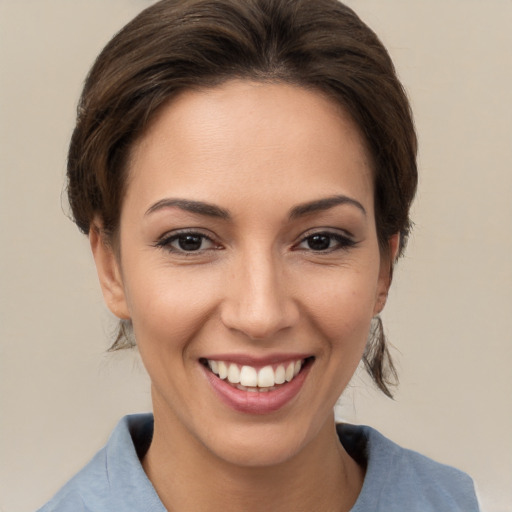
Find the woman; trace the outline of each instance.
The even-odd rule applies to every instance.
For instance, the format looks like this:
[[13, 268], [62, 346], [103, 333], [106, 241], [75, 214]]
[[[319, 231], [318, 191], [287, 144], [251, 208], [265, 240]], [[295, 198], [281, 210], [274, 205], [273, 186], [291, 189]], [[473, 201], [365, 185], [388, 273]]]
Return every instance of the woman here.
[[69, 152], [68, 171], [70, 204], [78, 227], [88, 234], [106, 304], [121, 321], [114, 349], [136, 343], [151, 380], [154, 416], [142, 415], [123, 418], [107, 445], [43, 510], [105, 510], [254, 511], [479, 510], [471, 480], [464, 474], [398, 447], [372, 429], [334, 424], [333, 407], [362, 358], [378, 387], [390, 396], [394, 373], [378, 316], [385, 305], [394, 263], [405, 247], [409, 229], [409, 210], [416, 188], [416, 140], [409, 106], [388, 55], [376, 36], [346, 7], [334, 0], [164, 0], [147, 9], [115, 36], [100, 55], [87, 79]]

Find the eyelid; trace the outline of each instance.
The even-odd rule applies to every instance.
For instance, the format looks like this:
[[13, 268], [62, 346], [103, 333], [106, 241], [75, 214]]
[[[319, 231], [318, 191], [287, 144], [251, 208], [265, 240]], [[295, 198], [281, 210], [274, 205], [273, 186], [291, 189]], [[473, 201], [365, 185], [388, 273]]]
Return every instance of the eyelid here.
[[347, 239], [351, 240], [355, 242], [355, 237], [352, 233], [345, 229], [325, 226], [322, 226], [309, 229], [303, 232], [297, 237], [297, 241], [301, 241], [311, 236], [320, 234], [324, 234], [334, 236], [341, 236]]
[[[220, 245], [213, 236], [205, 233], [203, 229], [199, 228], [183, 228], [169, 231], [160, 236], [153, 245], [154, 247], [163, 249], [176, 254], [189, 256], [201, 254], [208, 251], [221, 249]], [[171, 243], [180, 237], [185, 235], [195, 235], [209, 241], [214, 246], [209, 248], [195, 251], [186, 251], [175, 248], [171, 246]]]
[[[319, 254], [323, 253], [326, 254], [338, 250], [348, 249], [355, 246], [358, 243], [353, 235], [346, 230], [338, 228], [326, 227], [320, 227], [308, 230], [300, 235], [295, 243], [293, 244], [293, 248], [300, 250], [307, 250], [315, 252]], [[309, 238], [316, 235], [323, 235], [332, 237], [338, 242], [338, 246], [321, 251], [314, 251], [311, 249], [306, 249], [300, 248], [300, 245], [306, 241]]]

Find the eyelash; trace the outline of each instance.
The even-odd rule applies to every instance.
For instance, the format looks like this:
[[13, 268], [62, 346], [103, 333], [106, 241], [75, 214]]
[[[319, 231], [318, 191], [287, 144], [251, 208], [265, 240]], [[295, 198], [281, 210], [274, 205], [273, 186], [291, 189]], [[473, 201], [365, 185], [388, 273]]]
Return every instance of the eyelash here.
[[[299, 243], [295, 245], [296, 250], [304, 250], [309, 251], [315, 254], [328, 254], [340, 250], [345, 250], [349, 249], [358, 243], [348, 236], [337, 232], [327, 231], [319, 231], [317, 232], [310, 233], [300, 239]], [[337, 243], [335, 246], [324, 249], [302, 248], [301, 245], [310, 241], [315, 237], [324, 237], [329, 239], [329, 245], [333, 240]]]
[[[201, 254], [207, 251], [214, 250], [219, 250], [221, 247], [210, 237], [200, 232], [192, 230], [185, 230], [169, 234], [164, 236], [154, 244], [157, 247], [179, 255], [190, 256]], [[348, 236], [336, 232], [328, 231], [318, 231], [303, 236], [297, 244], [292, 248], [295, 250], [302, 250], [318, 254], [328, 254], [340, 250], [346, 250], [358, 244]], [[173, 246], [173, 242], [179, 242], [180, 238], [184, 240], [187, 236], [199, 239], [201, 245], [208, 241], [212, 246], [204, 249], [187, 250], [182, 247], [178, 248]], [[319, 237], [327, 239], [329, 246], [325, 248], [315, 249], [311, 247], [300, 247], [305, 243], [311, 243], [315, 237]], [[337, 244], [330, 246], [333, 241]]]
[[[220, 246], [210, 237], [200, 232], [193, 230], [185, 230], [183, 231], [175, 232], [171, 234], [166, 234], [154, 244], [154, 246], [179, 255], [190, 256], [204, 253], [206, 251], [220, 249]], [[213, 246], [205, 249], [189, 250], [181, 248], [173, 247], [172, 243], [186, 238], [187, 236], [192, 237], [199, 238], [201, 245], [206, 241], [211, 243]]]

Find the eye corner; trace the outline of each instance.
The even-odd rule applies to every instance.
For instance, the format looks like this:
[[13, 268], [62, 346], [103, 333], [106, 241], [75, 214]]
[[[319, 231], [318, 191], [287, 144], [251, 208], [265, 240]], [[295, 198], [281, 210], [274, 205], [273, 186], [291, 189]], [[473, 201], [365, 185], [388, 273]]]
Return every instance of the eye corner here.
[[295, 250], [307, 251], [316, 254], [329, 254], [341, 250], [347, 250], [357, 245], [358, 242], [354, 239], [353, 235], [344, 230], [323, 228], [313, 231], [307, 232], [301, 235], [299, 240], [294, 246]]
[[154, 248], [162, 249], [174, 255], [187, 257], [203, 255], [210, 251], [219, 250], [223, 248], [214, 238], [214, 237], [196, 229], [182, 229], [165, 233], [161, 236], [152, 244]]

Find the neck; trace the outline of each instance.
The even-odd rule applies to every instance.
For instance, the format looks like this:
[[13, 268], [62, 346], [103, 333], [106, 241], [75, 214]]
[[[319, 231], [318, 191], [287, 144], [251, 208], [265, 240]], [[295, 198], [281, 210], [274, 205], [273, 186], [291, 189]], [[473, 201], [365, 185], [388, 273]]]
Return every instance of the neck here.
[[169, 512], [178, 512], [192, 510], [199, 512], [251, 512], [270, 510], [274, 512], [297, 511], [339, 512], [349, 511], [355, 502], [362, 486], [364, 476], [363, 471], [345, 451], [336, 434], [334, 420], [324, 425], [318, 435], [301, 451], [289, 459], [278, 464], [261, 467], [241, 466], [222, 459], [214, 454], [187, 431], [179, 421], [170, 421], [155, 410], [155, 427], [152, 444], [143, 461], [143, 466], [164, 505]]

